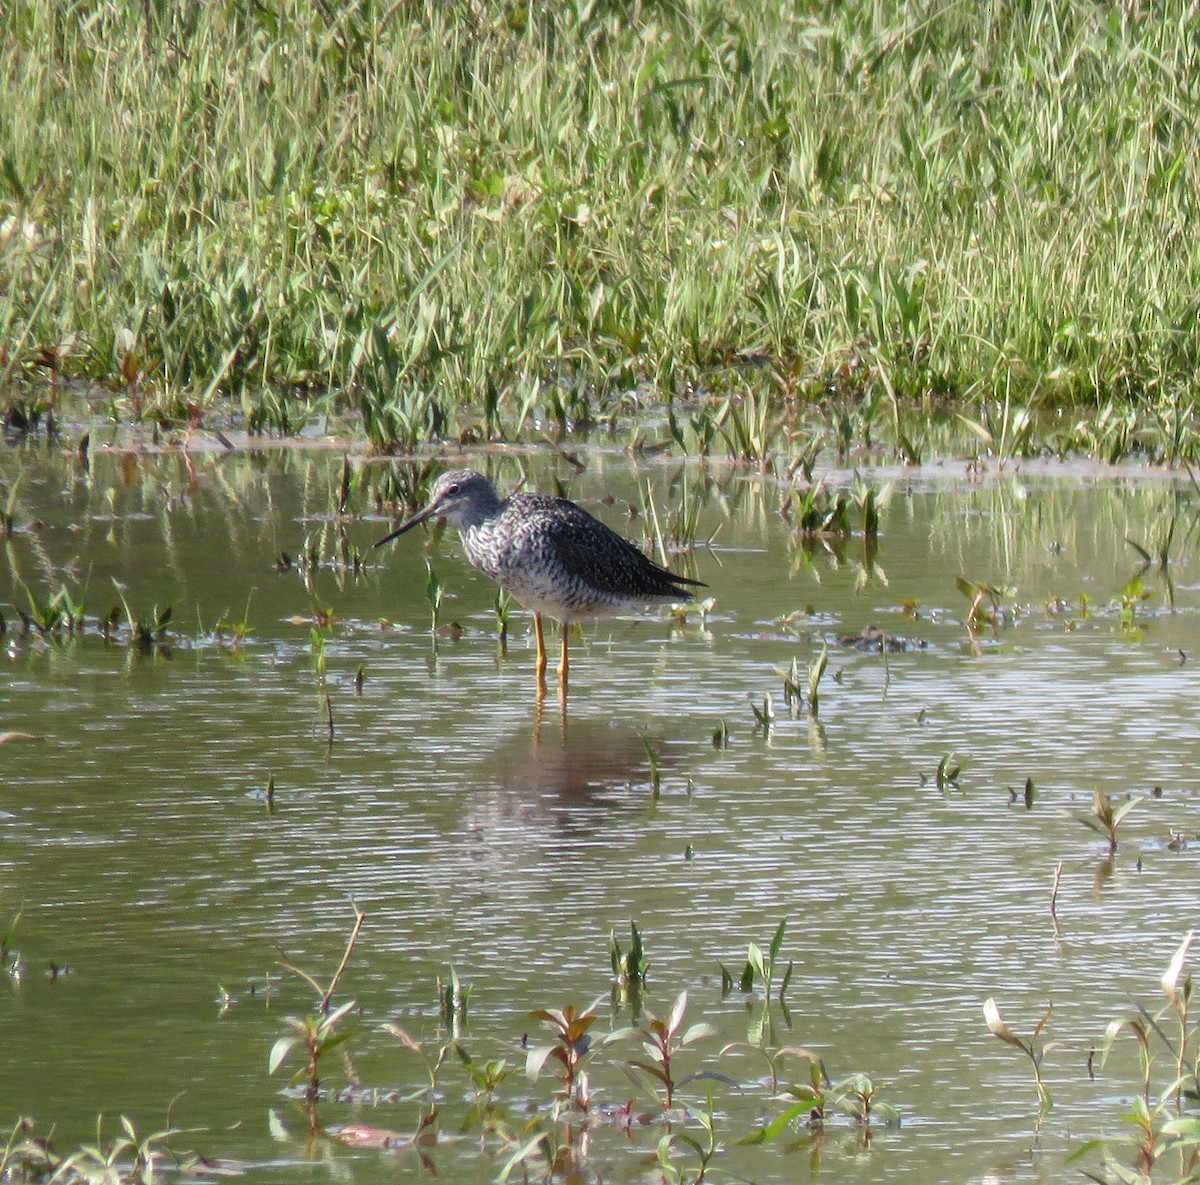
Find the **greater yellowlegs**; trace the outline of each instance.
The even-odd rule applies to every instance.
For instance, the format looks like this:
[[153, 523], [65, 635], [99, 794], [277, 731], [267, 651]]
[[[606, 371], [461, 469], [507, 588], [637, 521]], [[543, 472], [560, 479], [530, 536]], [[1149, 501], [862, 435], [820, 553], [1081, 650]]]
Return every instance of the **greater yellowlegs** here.
[[691, 600], [693, 587], [704, 587], [703, 582], [675, 575], [649, 559], [636, 547], [572, 501], [540, 494], [517, 492], [502, 500], [489, 480], [478, 472], [464, 469], [445, 472], [433, 484], [428, 505], [374, 545], [380, 547], [428, 519], [444, 518], [458, 528], [468, 560], [533, 613], [539, 686], [543, 686], [547, 661], [541, 618], [544, 614], [562, 622], [562, 648], [558, 673], [564, 691], [568, 675], [568, 635], [571, 624], [590, 618], [640, 610], [649, 605]]

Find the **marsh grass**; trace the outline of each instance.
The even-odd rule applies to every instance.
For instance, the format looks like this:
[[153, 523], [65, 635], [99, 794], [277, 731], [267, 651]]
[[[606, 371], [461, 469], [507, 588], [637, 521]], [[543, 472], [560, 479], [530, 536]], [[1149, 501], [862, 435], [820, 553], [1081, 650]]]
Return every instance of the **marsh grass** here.
[[484, 441], [600, 420], [615, 396], [647, 388], [657, 400], [704, 390], [726, 408], [719, 430], [697, 418], [697, 447], [718, 444], [768, 466], [801, 407], [820, 398], [871, 411], [842, 417], [843, 439], [890, 405], [895, 446], [919, 457], [924, 412], [947, 397], [1004, 458], [1034, 447], [1025, 408], [1092, 401], [1115, 412], [1068, 435], [1119, 453], [1145, 426], [1170, 460], [1196, 454], [1190, 385], [1198, 357], [1195, 123], [1200, 14], [1084, 3], [789, 6], [703, 0], [625, 5], [391, 4], [383, 0], [256, 6], [25, 0], [9, 7], [0, 49], [0, 379], [39, 375], [34, 411], [53, 406], [58, 379], [78, 374], [107, 382], [116, 415], [198, 422], [214, 408], [238, 411], [252, 430], [292, 431], [337, 400], [357, 406], [372, 442], [393, 449], [443, 435]]

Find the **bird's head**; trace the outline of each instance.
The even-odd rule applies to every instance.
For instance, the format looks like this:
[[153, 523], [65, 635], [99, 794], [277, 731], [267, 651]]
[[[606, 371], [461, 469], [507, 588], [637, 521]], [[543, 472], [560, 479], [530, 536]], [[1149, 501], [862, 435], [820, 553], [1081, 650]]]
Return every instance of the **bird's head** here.
[[489, 516], [500, 504], [494, 488], [487, 478], [472, 470], [462, 469], [449, 471], [439, 476], [431, 488], [429, 502], [425, 507], [375, 544], [378, 547], [400, 536], [419, 524], [432, 519], [445, 519], [458, 528], [472, 525]]

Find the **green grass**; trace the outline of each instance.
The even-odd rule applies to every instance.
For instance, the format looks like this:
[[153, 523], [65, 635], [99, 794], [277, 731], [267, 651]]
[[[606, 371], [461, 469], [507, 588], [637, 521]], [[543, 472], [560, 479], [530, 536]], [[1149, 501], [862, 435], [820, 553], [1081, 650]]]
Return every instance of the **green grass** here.
[[641, 382], [655, 400], [699, 388], [767, 397], [786, 419], [817, 399], [844, 398], [893, 409], [895, 433], [918, 437], [899, 410], [907, 399], [948, 399], [963, 412], [1003, 400], [1005, 419], [1026, 407], [1149, 403], [1168, 454], [1190, 453], [1190, 386], [1200, 351], [1200, 237], [1195, 235], [1200, 16], [1077, 2], [796, 4], [694, 0], [547, 6], [492, 2], [176, 4], [7, 0], [0, 30], [0, 380], [34, 370], [40, 352], [70, 343], [55, 367], [111, 384], [115, 416], [172, 418], [232, 403], [253, 430], [295, 428], [310, 408], [343, 402], [362, 411], [367, 435], [380, 446], [407, 448], [435, 436], [513, 436], [545, 420], [570, 425], [601, 416]]

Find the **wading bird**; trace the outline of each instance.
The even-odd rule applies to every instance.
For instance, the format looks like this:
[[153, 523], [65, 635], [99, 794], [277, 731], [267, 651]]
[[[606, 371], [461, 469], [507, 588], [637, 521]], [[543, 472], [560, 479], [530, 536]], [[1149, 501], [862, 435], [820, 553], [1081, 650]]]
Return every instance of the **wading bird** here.
[[558, 671], [561, 692], [566, 692], [568, 677], [568, 635], [571, 624], [590, 618], [640, 610], [648, 605], [690, 601], [693, 587], [705, 587], [703, 582], [677, 576], [650, 560], [636, 547], [570, 500], [534, 493], [517, 492], [502, 500], [489, 480], [477, 472], [465, 469], [445, 472], [433, 484], [428, 505], [374, 545], [380, 547], [429, 519], [444, 518], [458, 529], [468, 560], [533, 613], [539, 688], [544, 688], [547, 660], [541, 620], [544, 614], [562, 622], [562, 648]]

